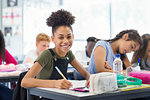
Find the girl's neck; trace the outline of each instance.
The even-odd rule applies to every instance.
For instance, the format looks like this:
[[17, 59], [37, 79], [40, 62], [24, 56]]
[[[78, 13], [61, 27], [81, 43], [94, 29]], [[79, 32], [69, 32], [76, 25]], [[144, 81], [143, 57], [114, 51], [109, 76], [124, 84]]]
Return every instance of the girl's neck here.
[[113, 41], [115, 42], [110, 42], [113, 53], [116, 55], [118, 50], [119, 50], [118, 41]]
[[66, 53], [60, 51], [55, 47], [54, 49], [58, 56], [63, 57], [67, 56], [66, 55]]

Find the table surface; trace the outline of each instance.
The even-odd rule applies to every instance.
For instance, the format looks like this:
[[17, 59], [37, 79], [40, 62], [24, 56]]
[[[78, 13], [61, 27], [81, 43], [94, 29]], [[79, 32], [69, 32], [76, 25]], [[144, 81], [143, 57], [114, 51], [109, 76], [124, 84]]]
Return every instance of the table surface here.
[[[110, 100], [124, 100], [138, 98], [147, 97], [149, 96], [150, 98], [150, 88], [145, 88], [134, 90], [127, 91], [123, 91], [119, 90], [107, 93], [99, 94], [94, 94], [87, 92], [81, 92], [69, 90], [60, 89], [52, 88], [42, 88], [36, 87], [38, 88], [27, 88], [28, 94], [28, 100], [31, 100], [30, 96], [33, 95], [41, 96], [44, 97], [53, 99], [58, 100], [107, 100], [105, 99]], [[82, 84], [86, 82], [79, 81], [78, 83], [75, 83], [79, 85], [81, 84], [81, 86], [85, 84]]]
[[[138, 98], [147, 97], [149, 96], [150, 98], [150, 88], [139, 89], [139, 90], [123, 91], [120, 92], [118, 91], [110, 93], [98, 94], [94, 94], [88, 93], [78, 92], [70, 90], [61, 90], [55, 89], [33, 88], [29, 88], [27, 89], [29, 94], [40, 96], [53, 99], [58, 100], [85, 100], [102, 100], [100, 99], [105, 100], [103, 99], [112, 100], [124, 100]], [[27, 99], [30, 100], [30, 98]]]
[[19, 76], [22, 71], [13, 71], [11, 72], [0, 72], [0, 82], [16, 82], [17, 81]]

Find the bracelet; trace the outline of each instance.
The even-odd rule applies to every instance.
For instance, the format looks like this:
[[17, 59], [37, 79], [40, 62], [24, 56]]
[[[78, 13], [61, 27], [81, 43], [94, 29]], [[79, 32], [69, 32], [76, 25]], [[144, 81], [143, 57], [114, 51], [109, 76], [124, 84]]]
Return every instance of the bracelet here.
[[142, 84], [142, 80], [137, 78], [135, 78], [129, 77], [131, 78], [127, 78], [126, 83], [128, 85], [141, 85]]

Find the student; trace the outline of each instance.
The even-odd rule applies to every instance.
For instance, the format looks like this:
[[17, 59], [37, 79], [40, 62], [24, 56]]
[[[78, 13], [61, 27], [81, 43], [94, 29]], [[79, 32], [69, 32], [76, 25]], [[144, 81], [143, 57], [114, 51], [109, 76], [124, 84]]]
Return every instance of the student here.
[[46, 50], [42, 52], [38, 58], [36, 60], [34, 64], [24, 77], [21, 84], [22, 87], [44, 87], [51, 88], [68, 89], [72, 86], [71, 82], [70, 82], [62, 77], [58, 72], [55, 67], [57, 66], [64, 75], [66, 77], [68, 63], [69, 63], [75, 68], [88, 80], [90, 75], [84, 68], [77, 60], [74, 56], [70, 50], [70, 49], [72, 46], [74, 37], [73, 30], [71, 26], [74, 22], [75, 21], [75, 17], [69, 12], [62, 9], [55, 12], [52, 12], [51, 16], [47, 19], [47, 25], [52, 27], [52, 36], [51, 36], [53, 43], [54, 41], [55, 47], [52, 49]]
[[87, 38], [86, 42], [87, 40], [87, 44], [85, 48], [86, 48], [86, 50], [85, 53], [86, 51], [86, 56], [90, 58], [91, 56], [92, 51], [96, 43], [99, 39], [98, 39], [95, 37], [91, 37]]
[[133, 66], [137, 66], [137, 61], [138, 63], [139, 58], [141, 58], [140, 65], [141, 69], [145, 70], [149, 70], [150, 72], [150, 34], [145, 34], [141, 36], [143, 41], [143, 43], [141, 47], [138, 51], [134, 52], [132, 59], [131, 64], [133, 64]]
[[[3, 64], [7, 64], [14, 63], [12, 64], [17, 65], [17, 61], [15, 59], [5, 48], [5, 42], [3, 34], [1, 30], [0, 31], [0, 65]], [[2, 84], [0, 84], [0, 100], [12, 100], [12, 97], [13, 91], [7, 87]]]
[[[125, 30], [123, 31], [122, 31], [118, 34], [117, 34], [115, 38], [105, 41], [98, 41], [95, 46], [92, 52], [90, 61], [89, 65], [88, 70], [91, 74], [102, 72], [113, 72], [113, 62], [115, 58], [115, 55], [119, 53], [120, 55], [121, 53], [121, 57], [122, 61], [126, 67], [132, 66], [131, 65], [126, 55], [126, 53], [131, 53], [129, 52], [138, 50], [142, 42], [141, 38], [136, 30]], [[109, 61], [108, 62], [111, 67], [110, 69], [106, 68], [107, 67], [103, 65], [105, 65], [105, 61]]]
[[23, 64], [34, 64], [34, 62], [36, 59], [41, 53], [42, 52], [47, 49], [49, 48], [50, 42], [50, 38], [47, 34], [43, 33], [39, 33], [36, 37], [36, 49], [32, 50], [29, 51], [24, 60]]
[[8, 51], [5, 47], [5, 42], [3, 34], [1, 30], [0, 31], [0, 65], [3, 64], [12, 64], [17, 65], [18, 64], [16, 60]]
[[99, 39], [98, 39], [95, 37], [88, 37], [86, 41], [87, 41], [87, 45], [85, 46], [85, 50], [82, 50], [76, 51], [75, 56], [84, 67], [89, 65], [89, 62], [92, 51], [96, 43]]
[[[95, 37], [88, 37], [86, 41], [87, 41], [87, 45], [85, 46], [85, 50], [80, 51], [82, 50], [76, 52], [75, 55], [76, 57], [83, 66], [87, 68], [86, 69], [88, 68], [90, 57], [93, 49], [96, 43], [99, 39], [98, 39]], [[73, 71], [73, 76], [75, 80], [84, 80], [85, 78], [76, 70]]]

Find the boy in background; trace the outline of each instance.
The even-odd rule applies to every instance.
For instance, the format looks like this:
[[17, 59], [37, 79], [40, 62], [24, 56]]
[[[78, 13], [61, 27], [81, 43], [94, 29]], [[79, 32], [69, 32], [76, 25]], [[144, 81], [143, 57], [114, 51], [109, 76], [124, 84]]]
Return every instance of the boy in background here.
[[43, 33], [39, 33], [36, 37], [36, 49], [34, 50], [30, 50], [26, 56], [23, 62], [23, 64], [33, 64], [36, 59], [41, 53], [42, 52], [47, 49], [49, 48], [50, 42], [51, 41], [49, 36], [47, 34]]

